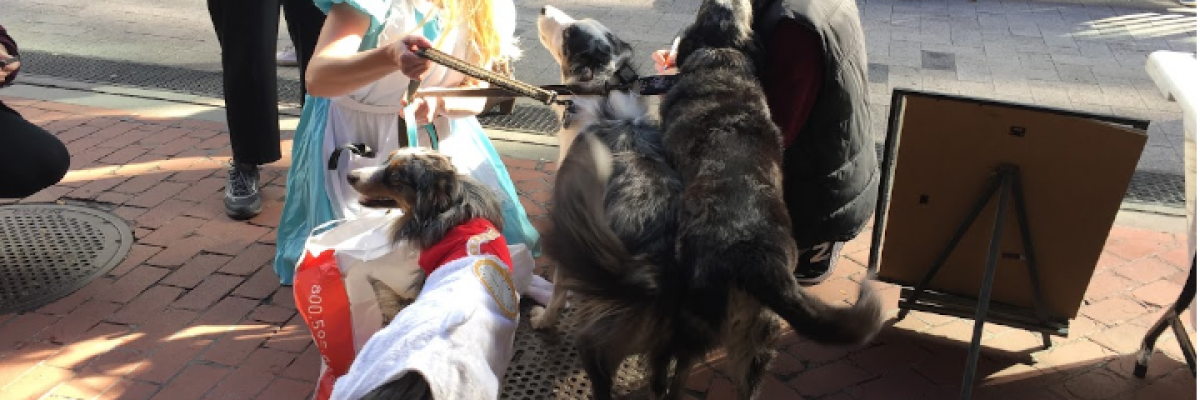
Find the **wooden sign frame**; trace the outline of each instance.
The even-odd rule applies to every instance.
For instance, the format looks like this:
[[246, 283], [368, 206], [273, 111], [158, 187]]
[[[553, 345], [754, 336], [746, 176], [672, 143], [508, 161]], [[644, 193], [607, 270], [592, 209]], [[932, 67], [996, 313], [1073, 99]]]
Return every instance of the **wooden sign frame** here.
[[[1045, 107], [897, 88], [893, 93], [882, 165], [882, 171], [868, 267], [880, 280], [902, 286], [900, 320], [912, 309], [974, 319], [975, 327], [962, 386], [962, 398], [969, 399], [985, 321], [1042, 333], [1044, 347], [1049, 347], [1049, 334], [1067, 336], [1068, 321], [1076, 314], [1147, 139], [1148, 121]], [[990, 224], [976, 223], [980, 215], [994, 215]]]

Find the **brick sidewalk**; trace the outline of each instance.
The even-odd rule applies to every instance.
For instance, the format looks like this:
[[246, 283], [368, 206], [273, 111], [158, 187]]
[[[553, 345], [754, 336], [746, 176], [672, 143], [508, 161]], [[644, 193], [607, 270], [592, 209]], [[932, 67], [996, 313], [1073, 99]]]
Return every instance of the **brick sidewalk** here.
[[[265, 212], [249, 222], [233, 222], [222, 214], [223, 166], [230, 152], [222, 124], [190, 120], [149, 120], [115, 111], [5, 97], [0, 98], [66, 142], [73, 156], [71, 171], [61, 183], [20, 202], [25, 203], [67, 202], [109, 209], [133, 225], [137, 241], [127, 259], [109, 274], [60, 301], [21, 315], [0, 315], [0, 399], [87, 399], [302, 398], [313, 389], [319, 360], [292, 301], [290, 287], [280, 287], [270, 266], [288, 160], [267, 167], [263, 175]], [[1037, 349], [1039, 338], [1027, 332], [995, 326], [987, 326], [977, 398], [1034, 399], [1195, 399], [1195, 384], [1169, 331], [1162, 338], [1146, 381], [1132, 378], [1133, 353], [1147, 327], [1177, 295], [1185, 276], [1185, 235], [1118, 227], [1113, 230], [1079, 317], [1072, 322], [1070, 338], [1056, 339], [1053, 350], [1033, 353], [1037, 364], [1023, 365], [1021, 354]], [[971, 326], [967, 321], [917, 312], [886, 331], [868, 348], [852, 350], [825, 348], [790, 336], [780, 343], [781, 354], [772, 367], [762, 399], [955, 399]], [[543, 221], [555, 166], [545, 162], [509, 159], [508, 164], [528, 212]], [[856, 279], [864, 273], [868, 233], [846, 247], [837, 275], [814, 289], [825, 299], [853, 299]], [[693, 398], [726, 399], [734, 396], [729, 381], [721, 375], [720, 357], [692, 376], [689, 386]], [[883, 284], [889, 307], [894, 305], [900, 290]]]

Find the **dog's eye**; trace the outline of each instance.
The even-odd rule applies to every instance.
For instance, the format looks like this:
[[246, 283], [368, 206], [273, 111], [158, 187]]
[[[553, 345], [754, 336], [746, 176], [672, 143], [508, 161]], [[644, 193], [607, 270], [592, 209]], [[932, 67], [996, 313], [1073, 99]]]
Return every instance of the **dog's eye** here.
[[393, 169], [389, 169], [386, 173], [385, 177], [387, 182], [391, 185], [395, 186], [399, 186], [403, 185], [404, 177], [402, 171]]

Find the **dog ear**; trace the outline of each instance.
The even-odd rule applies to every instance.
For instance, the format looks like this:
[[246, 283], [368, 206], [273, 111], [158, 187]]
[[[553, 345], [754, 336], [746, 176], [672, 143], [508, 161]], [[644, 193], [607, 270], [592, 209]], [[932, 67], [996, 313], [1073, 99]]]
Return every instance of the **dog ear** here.
[[425, 168], [422, 164], [419, 157], [415, 155], [402, 155], [399, 160], [391, 161], [394, 163], [400, 163], [394, 168], [389, 168], [389, 173], [386, 177], [388, 184], [397, 187], [407, 187], [414, 190], [418, 190], [419, 180], [425, 173]]
[[413, 183], [413, 188], [418, 194], [418, 203], [424, 206], [425, 211], [439, 213], [450, 207], [454, 197], [457, 178], [457, 172], [451, 162], [444, 156], [431, 155], [414, 157], [410, 170], [410, 178]]
[[430, 176], [431, 171], [426, 157], [418, 155], [414, 155], [405, 166], [405, 170], [407, 178], [413, 189], [419, 193], [423, 193], [428, 191], [434, 178]]
[[385, 169], [385, 178], [388, 185], [392, 187], [404, 187], [407, 180], [408, 172], [408, 168], [403, 169]]
[[619, 59], [633, 58], [634, 48], [628, 43], [615, 36], [612, 32], [606, 32], [605, 35], [607, 40], [615, 47], [615, 51], [612, 53]]
[[412, 187], [416, 194], [412, 210], [411, 225], [404, 231], [406, 236], [416, 241], [424, 249], [441, 240], [447, 231], [464, 222], [465, 209], [460, 206], [462, 191], [457, 171], [447, 156], [435, 154], [415, 156], [410, 164], [410, 177], [414, 183]]

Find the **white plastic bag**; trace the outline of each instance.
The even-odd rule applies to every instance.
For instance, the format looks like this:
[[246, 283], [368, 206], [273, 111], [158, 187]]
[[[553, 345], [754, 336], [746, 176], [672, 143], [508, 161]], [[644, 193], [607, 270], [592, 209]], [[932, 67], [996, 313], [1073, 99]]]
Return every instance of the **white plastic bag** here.
[[417, 263], [421, 252], [404, 241], [392, 244], [391, 225], [399, 216], [399, 212], [386, 213], [371, 212], [354, 219], [331, 221], [316, 228], [305, 244], [304, 253], [296, 268], [294, 291], [296, 305], [312, 334], [322, 358], [321, 370], [316, 395], [316, 399], [327, 399], [332, 390], [335, 379], [345, 373], [364, 344], [383, 327], [384, 316], [370, 278], [385, 285], [402, 299], [415, 299], [421, 288], [416, 285], [423, 275]]

